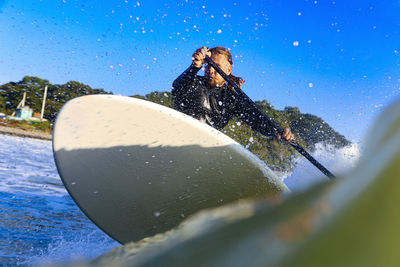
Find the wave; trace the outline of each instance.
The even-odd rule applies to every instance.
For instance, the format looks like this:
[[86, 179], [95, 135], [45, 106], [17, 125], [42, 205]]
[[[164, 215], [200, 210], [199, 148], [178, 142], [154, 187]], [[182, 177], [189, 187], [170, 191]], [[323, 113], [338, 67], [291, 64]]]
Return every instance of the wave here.
[[[358, 143], [353, 143], [347, 147], [337, 148], [331, 145], [327, 145], [322, 143], [317, 143], [314, 151], [310, 153], [313, 157], [329, 170], [336, 176], [339, 176], [346, 172], [355, 166], [359, 159], [362, 146]], [[300, 155], [294, 159], [295, 167], [293, 171], [289, 173], [283, 173], [279, 175], [280, 177], [289, 188], [292, 191], [302, 191], [314, 184], [326, 181], [328, 178], [323, 174], [303, 156]]]
[[41, 140], [4, 135], [0, 135], [0, 191], [13, 193], [18, 192], [40, 195], [56, 195], [61, 196], [67, 194], [59, 176], [54, 162], [51, 142]]

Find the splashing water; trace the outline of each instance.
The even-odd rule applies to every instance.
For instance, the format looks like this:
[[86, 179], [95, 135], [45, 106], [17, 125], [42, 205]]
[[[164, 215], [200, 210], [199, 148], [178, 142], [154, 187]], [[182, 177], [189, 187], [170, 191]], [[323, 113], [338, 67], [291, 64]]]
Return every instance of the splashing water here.
[[51, 142], [24, 138], [0, 135], [0, 266], [32, 265], [36, 263], [51, 262], [68, 262], [80, 259], [92, 259], [119, 245], [100, 230], [83, 214], [69, 196], [64, 187], [58, 175], [52, 155]]
[[[358, 161], [360, 154], [360, 145], [356, 143], [350, 145], [342, 148], [335, 148], [335, 146], [318, 143], [315, 149], [311, 154], [312, 156], [336, 176], [344, 173], [355, 166]], [[280, 178], [283, 179], [285, 184], [293, 191], [301, 191], [307, 189], [313, 184], [325, 181], [329, 178], [323, 174], [305, 158], [299, 155], [298, 157], [294, 159], [296, 166], [292, 173], [288, 173], [282, 174]]]
[[67, 237], [61, 236], [58, 237], [49, 244], [46, 248], [42, 250], [36, 255], [21, 264], [28, 264], [35, 262], [41, 265], [50, 265], [54, 266], [58, 263], [63, 264], [70, 263], [85, 262], [109, 251], [114, 246], [110, 246], [110, 240], [107, 236], [101, 235], [99, 238], [97, 229], [94, 229], [86, 235], [80, 234], [71, 239]]

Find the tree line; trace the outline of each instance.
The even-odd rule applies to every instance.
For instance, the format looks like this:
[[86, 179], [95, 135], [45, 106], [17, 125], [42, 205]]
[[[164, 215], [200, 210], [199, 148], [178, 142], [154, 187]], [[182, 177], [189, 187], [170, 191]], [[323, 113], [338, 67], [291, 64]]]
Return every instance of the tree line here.
[[[52, 123], [55, 121], [57, 114], [63, 105], [69, 100], [80, 96], [94, 94], [114, 94], [101, 89], [93, 89], [88, 85], [75, 81], [70, 81], [63, 85], [51, 84], [48, 80], [37, 77], [27, 76], [18, 82], [10, 82], [0, 86], [0, 112], [10, 115], [14, 111], [21, 100], [25, 91], [26, 93], [26, 104], [30, 106], [36, 112], [40, 112], [42, 103], [44, 87], [48, 85], [47, 99], [44, 117]], [[300, 144], [310, 150], [314, 150], [316, 143], [324, 143], [339, 148], [351, 144], [345, 137], [336, 131], [327, 123], [320, 118], [314, 115], [301, 113], [298, 107], [285, 107], [284, 110], [277, 110], [266, 100], [256, 101], [256, 103], [265, 113], [283, 127], [290, 127], [292, 131], [296, 136]], [[272, 168], [278, 170], [287, 170], [293, 167], [293, 157], [297, 155], [295, 150], [288, 145], [273, 138], [267, 138], [252, 130], [245, 124], [238, 120], [233, 119], [222, 131], [255, 154], [256, 154]], [[168, 91], [162, 92], [155, 91], [145, 95], [133, 95], [132, 97], [143, 99], [169, 107], [173, 107], [172, 93]]]

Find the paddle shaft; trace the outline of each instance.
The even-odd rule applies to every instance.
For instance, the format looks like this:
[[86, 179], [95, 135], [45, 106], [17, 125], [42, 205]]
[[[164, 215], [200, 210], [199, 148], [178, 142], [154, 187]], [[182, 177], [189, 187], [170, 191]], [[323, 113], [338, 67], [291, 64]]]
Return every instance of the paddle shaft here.
[[[275, 132], [281, 135], [284, 133], [284, 130], [277, 124], [258, 107], [241, 89], [214, 61], [207, 55], [205, 55], [205, 59], [207, 63], [211, 65], [234, 89], [234, 93], [239, 97], [247, 101], [260, 111], [261, 116], [263, 121], [267, 121], [273, 128]], [[314, 158], [301, 146], [297, 142], [293, 141], [294, 142], [287, 142], [302, 155], [306, 158], [316, 167], [323, 173], [330, 178], [336, 177], [327, 169]]]

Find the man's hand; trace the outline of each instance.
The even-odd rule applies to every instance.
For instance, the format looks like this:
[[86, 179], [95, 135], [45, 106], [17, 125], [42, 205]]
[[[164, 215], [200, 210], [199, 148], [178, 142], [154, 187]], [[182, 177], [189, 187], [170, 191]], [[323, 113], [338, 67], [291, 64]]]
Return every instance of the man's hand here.
[[291, 132], [289, 128], [285, 128], [284, 131], [284, 133], [282, 135], [278, 134], [277, 137], [280, 141], [282, 139], [289, 142], [295, 141], [296, 139], [292, 132]]
[[207, 56], [211, 57], [211, 52], [209, 52], [207, 47], [203, 46], [203, 47], [196, 50], [192, 56], [192, 60], [194, 65], [198, 68], [201, 68], [202, 66], [205, 62], [205, 55], [209, 55]]

